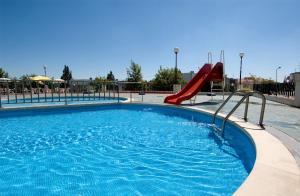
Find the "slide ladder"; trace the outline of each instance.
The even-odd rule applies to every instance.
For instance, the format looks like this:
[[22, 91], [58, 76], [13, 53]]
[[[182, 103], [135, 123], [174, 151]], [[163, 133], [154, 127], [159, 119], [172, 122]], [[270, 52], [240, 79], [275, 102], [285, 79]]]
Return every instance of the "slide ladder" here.
[[[225, 61], [224, 50], [221, 50], [220, 57], [220, 61], [218, 61], [223, 63], [223, 72], [222, 70], [223, 76], [221, 80], [220, 79], [216, 81], [217, 80], [212, 80], [210, 83], [210, 88], [211, 90], [209, 94], [208, 92], [209, 97], [210, 95], [212, 100], [214, 95], [215, 97], [216, 93], [222, 92], [223, 100], [224, 100], [225, 80]], [[208, 61], [211, 62], [212, 62], [212, 55], [210, 51], [208, 54]]]

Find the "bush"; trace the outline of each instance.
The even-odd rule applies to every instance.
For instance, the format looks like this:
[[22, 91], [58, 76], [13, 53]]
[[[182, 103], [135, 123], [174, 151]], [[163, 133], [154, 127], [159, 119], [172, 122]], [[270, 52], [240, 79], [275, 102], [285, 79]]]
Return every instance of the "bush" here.
[[[175, 69], [173, 68], [164, 68], [160, 67], [160, 68], [156, 74], [154, 79], [151, 82], [151, 87], [153, 90], [164, 91], [172, 91], [173, 89], [173, 84], [175, 84]], [[185, 82], [184, 81], [183, 76], [180, 70], [178, 70], [177, 73], [177, 80], [179, 84], [184, 85]]]

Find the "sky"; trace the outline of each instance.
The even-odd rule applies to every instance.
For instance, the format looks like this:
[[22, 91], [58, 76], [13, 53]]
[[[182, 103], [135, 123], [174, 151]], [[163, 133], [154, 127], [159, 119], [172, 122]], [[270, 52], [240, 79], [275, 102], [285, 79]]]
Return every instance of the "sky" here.
[[127, 79], [126, 70], [130, 65], [131, 60], [141, 65], [144, 79], [149, 80], [154, 77], [160, 66], [170, 68], [175, 66], [174, 47], [179, 47], [178, 60], [178, 67], [183, 72], [196, 71], [207, 62], [208, 51], [212, 53], [214, 63], [218, 62], [221, 50], [225, 50], [225, 72], [230, 77], [238, 77], [240, 64], [239, 52], [244, 52], [245, 56], [243, 60], [243, 76], [255, 75], [261, 77], [275, 79], [275, 71], [278, 66], [283, 66], [278, 72], [278, 81], [283, 80], [284, 76], [296, 70], [300, 72], [300, 0], [294, 0], [131, 0], [0, 0], [0, 67], [6, 70], [11, 77], [19, 77], [24, 74], [44, 74], [43, 65], [47, 65], [47, 75], [56, 78], [60, 77], [64, 64], [69, 66], [75, 79], [81, 79], [99, 76], [105, 76], [111, 69], [118, 80]]

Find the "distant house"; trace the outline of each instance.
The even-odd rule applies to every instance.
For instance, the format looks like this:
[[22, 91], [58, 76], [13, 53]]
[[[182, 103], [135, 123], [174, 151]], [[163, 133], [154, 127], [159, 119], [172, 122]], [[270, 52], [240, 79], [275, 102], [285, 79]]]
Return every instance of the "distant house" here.
[[188, 82], [194, 77], [195, 73], [194, 71], [191, 71], [187, 73], [182, 73], [184, 81], [187, 82]]
[[288, 76], [286, 80], [288, 80], [286, 82], [290, 83], [294, 83], [295, 81], [294, 77], [295, 79], [294, 74], [298, 73], [300, 72], [293, 72], [295, 73], [291, 73], [290, 76]]
[[253, 86], [255, 82], [253, 78], [251, 77], [244, 77], [241, 82], [242, 84], [242, 86], [243, 88], [253, 90]]

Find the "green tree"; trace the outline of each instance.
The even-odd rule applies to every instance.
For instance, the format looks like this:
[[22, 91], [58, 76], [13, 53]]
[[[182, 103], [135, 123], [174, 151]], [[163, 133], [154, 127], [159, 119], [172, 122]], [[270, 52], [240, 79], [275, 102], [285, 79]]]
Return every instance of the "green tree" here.
[[[175, 76], [175, 69], [173, 68], [164, 68], [160, 67], [160, 68], [156, 74], [155, 77], [151, 82], [151, 87], [153, 90], [170, 91], [173, 89], [174, 80]], [[185, 82], [184, 81], [183, 76], [180, 70], [178, 70], [177, 73], [177, 78], [178, 84], [184, 85]]]
[[107, 77], [101, 76], [97, 77], [95, 79], [96, 88], [98, 92], [99, 88], [101, 88], [101, 90], [105, 90], [103, 89], [106, 88], [106, 90], [110, 89], [110, 87], [107, 82], [108, 82]]
[[31, 84], [31, 87], [36, 88], [37, 84], [37, 82], [33, 81], [30, 80], [29, 77], [34, 77], [37, 75], [35, 74], [26, 74], [22, 75], [20, 78], [19, 76], [19, 80], [23, 81], [24, 82], [24, 86], [27, 88], [31, 88], [30, 87]]
[[[141, 71], [141, 67], [140, 65], [135, 63], [136, 62], [131, 61], [131, 64], [129, 68], [127, 68], [127, 81], [130, 82], [143, 82], [143, 79]], [[142, 86], [141, 84], [127, 84], [126, 87], [127, 90], [141, 90]]]
[[26, 74], [22, 75], [19, 79], [25, 81], [29, 80], [29, 77], [34, 77], [37, 75], [35, 74]]
[[251, 76], [246, 78], [251, 79], [253, 80], [255, 84], [272, 84], [276, 82], [270, 78], [268, 79], [267, 79], [260, 77], [255, 76], [257, 75], [249, 75]]
[[131, 65], [127, 70], [127, 77], [128, 75], [127, 81], [130, 82], [142, 82], [143, 79], [141, 71], [141, 67], [140, 65], [135, 63], [132, 61], [131, 60]]
[[61, 79], [65, 80], [66, 82], [67, 80], [67, 86], [69, 86], [69, 82], [72, 78], [72, 73], [67, 65], [64, 65], [63, 73], [61, 77]]
[[114, 81], [115, 79], [115, 77], [112, 71], [110, 71], [107, 75], [106, 79], [109, 81]]
[[8, 74], [4, 69], [0, 68], [0, 78], [8, 78]]
[[98, 83], [96, 84], [107, 82], [107, 78], [99, 76], [100, 77], [96, 77], [95, 79], [95, 83]]

